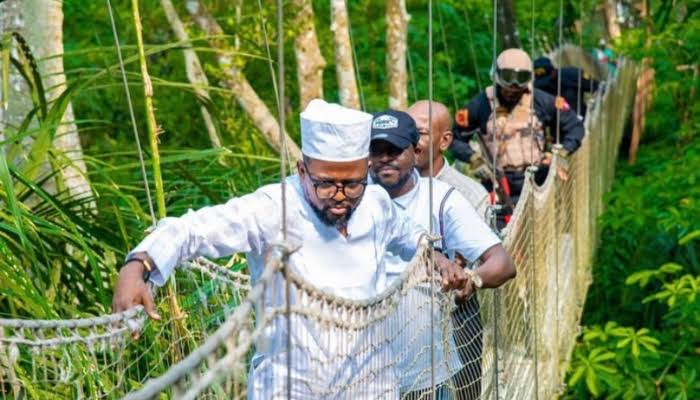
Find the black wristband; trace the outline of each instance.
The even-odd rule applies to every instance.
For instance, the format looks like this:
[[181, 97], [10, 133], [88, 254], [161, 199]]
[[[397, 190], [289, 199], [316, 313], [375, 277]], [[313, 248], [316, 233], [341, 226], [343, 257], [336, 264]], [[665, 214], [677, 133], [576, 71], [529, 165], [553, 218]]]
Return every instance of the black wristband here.
[[148, 261], [139, 257], [133, 256], [126, 260], [127, 265], [129, 262], [136, 261], [140, 262], [144, 267], [144, 272], [142, 277], [144, 281], [144, 282], [148, 282], [150, 278], [152, 271], [152, 267]]

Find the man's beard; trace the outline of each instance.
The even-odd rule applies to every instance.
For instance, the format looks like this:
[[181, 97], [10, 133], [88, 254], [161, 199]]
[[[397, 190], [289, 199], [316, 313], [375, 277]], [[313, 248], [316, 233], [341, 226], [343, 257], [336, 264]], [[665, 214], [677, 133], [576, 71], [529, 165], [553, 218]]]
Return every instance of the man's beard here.
[[318, 218], [321, 222], [328, 226], [333, 226], [338, 228], [342, 228], [347, 227], [347, 224], [355, 210], [355, 205], [349, 205], [347, 213], [339, 217], [331, 214], [327, 211], [331, 208], [331, 205], [325, 205], [321, 208], [318, 207], [311, 201], [309, 195], [304, 188], [304, 196], [307, 202]]
[[393, 191], [402, 188], [408, 181], [412, 175], [412, 169], [407, 171], [400, 175], [396, 183], [390, 184], [383, 182], [378, 175], [373, 172], [371, 172], [372, 177], [373, 181], [379, 185], [387, 191]]
[[324, 206], [323, 208], [319, 208], [313, 203], [309, 202], [312, 209], [316, 215], [325, 225], [329, 226], [333, 226], [337, 228], [342, 228], [347, 227], [348, 222], [353, 214], [355, 209], [352, 207], [348, 207], [347, 213], [339, 217], [332, 215], [328, 212], [329, 206]]
[[509, 109], [511, 109], [517, 105], [520, 101], [522, 97], [528, 90], [523, 90], [518, 96], [514, 96], [513, 100], [505, 97], [500, 86], [496, 86], [498, 87], [497, 91], [497, 95], [499, 103]]

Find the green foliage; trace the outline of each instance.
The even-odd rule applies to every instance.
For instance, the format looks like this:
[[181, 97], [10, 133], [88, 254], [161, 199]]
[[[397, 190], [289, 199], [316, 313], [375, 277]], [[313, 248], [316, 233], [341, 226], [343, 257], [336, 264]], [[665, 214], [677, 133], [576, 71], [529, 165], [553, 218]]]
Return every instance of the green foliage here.
[[606, 200], [606, 210], [600, 218], [601, 240], [583, 320], [585, 327], [572, 359], [566, 398], [580, 397], [689, 399], [700, 397], [700, 383], [698, 379], [700, 338], [700, 264], [698, 257], [700, 230], [700, 185], [700, 145], [697, 134], [700, 121], [696, 96], [698, 87], [697, 60], [700, 53], [700, 21], [692, 15], [699, 10], [684, 3], [659, 2], [652, 9], [653, 20], [644, 21], [638, 28], [628, 29], [616, 44], [616, 50], [639, 62], [647, 57], [655, 71], [655, 87], [652, 106], [646, 116], [646, 128], [636, 164], [631, 166], [621, 159], [618, 164], [616, 181]]
[[[616, 49], [630, 58], [640, 61], [645, 57], [650, 58], [656, 75], [656, 87], [654, 93], [654, 107], [648, 115], [647, 121], [648, 133], [643, 140], [649, 142], [672, 136], [678, 140], [677, 144], [681, 146], [691, 143], [700, 129], [700, 106], [696, 100], [699, 86], [697, 58], [700, 53], [700, 18], [697, 17], [698, 7], [691, 7], [692, 2], [679, 2], [673, 6], [670, 2], [659, 2], [652, 10], [652, 18], [636, 28], [628, 30], [616, 44]], [[651, 29], [647, 34], [647, 23]]]
[[611, 320], [603, 326], [595, 325], [585, 328], [580, 342], [574, 351], [568, 381], [570, 397], [589, 395], [596, 397], [603, 396], [611, 398], [652, 398], [687, 399], [700, 397], [700, 384], [696, 372], [700, 366], [696, 353], [700, 339], [700, 275], [685, 274], [677, 276], [687, 268], [675, 263], [667, 263], [654, 270], [643, 270], [630, 275], [627, 279], [627, 285], [643, 288], [655, 283], [661, 284], [660, 288], [646, 297], [643, 301], [664, 304], [666, 313], [662, 322], [652, 330], [619, 325]]

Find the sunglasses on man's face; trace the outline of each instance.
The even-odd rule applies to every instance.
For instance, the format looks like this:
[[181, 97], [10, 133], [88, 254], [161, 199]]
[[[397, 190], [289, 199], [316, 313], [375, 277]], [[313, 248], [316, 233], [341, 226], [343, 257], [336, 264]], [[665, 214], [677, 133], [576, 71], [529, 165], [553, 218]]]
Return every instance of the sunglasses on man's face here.
[[497, 69], [497, 76], [499, 81], [502, 85], [509, 86], [524, 86], [528, 84], [532, 78], [532, 73], [528, 70], [522, 70], [506, 68], [501, 69]]

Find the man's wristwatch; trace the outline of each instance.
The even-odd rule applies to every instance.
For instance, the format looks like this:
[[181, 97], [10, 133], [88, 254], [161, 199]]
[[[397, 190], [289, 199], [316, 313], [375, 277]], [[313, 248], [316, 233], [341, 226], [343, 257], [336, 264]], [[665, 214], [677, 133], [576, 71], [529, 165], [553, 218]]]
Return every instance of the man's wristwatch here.
[[134, 254], [127, 259], [125, 265], [132, 261], [137, 261], [141, 263], [144, 267], [143, 278], [144, 282], [148, 282], [150, 278], [152, 272], [154, 268], [150, 262], [147, 257], [141, 256]]

